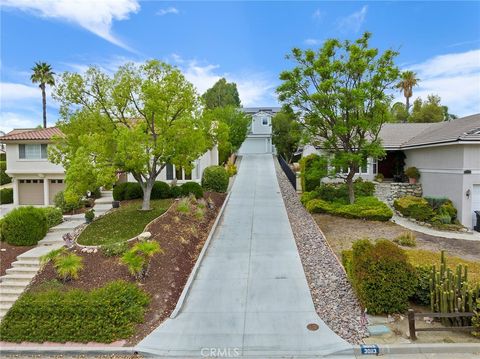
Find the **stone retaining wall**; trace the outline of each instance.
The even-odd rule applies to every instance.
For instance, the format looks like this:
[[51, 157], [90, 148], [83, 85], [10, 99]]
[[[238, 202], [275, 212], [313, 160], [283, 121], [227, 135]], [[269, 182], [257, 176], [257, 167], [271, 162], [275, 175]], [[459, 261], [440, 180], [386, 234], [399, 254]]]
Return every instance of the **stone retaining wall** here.
[[398, 198], [410, 195], [411, 196], [422, 197], [423, 192], [421, 184], [397, 183], [379, 183], [376, 187], [376, 194], [380, 199], [385, 201], [390, 204], [391, 204]]

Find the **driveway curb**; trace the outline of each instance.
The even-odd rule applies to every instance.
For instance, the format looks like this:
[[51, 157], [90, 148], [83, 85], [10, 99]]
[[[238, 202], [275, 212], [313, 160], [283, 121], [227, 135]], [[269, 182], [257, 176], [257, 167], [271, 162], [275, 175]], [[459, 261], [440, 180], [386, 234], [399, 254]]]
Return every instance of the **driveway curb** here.
[[207, 239], [192, 270], [184, 287], [175, 308], [170, 315], [169, 318], [174, 319], [180, 312], [187, 297], [192, 284], [196, 276], [210, 243], [214, 233], [222, 216], [227, 203], [230, 197], [231, 192], [229, 192], [223, 204], [211, 229]]
[[[380, 351], [380, 355], [393, 354], [397, 354], [399, 355], [404, 354], [409, 355], [418, 354], [453, 353], [480, 353], [480, 344], [474, 343], [435, 343], [415, 344], [377, 344]], [[362, 356], [360, 346], [354, 346], [355, 355]]]

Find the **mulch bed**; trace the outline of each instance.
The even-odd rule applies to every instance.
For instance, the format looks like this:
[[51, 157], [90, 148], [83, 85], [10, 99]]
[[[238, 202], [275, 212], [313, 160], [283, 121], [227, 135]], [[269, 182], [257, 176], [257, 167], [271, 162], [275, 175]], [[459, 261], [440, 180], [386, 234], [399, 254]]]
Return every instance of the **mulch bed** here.
[[[212, 199], [215, 208], [206, 210], [205, 217], [201, 220], [196, 219], [193, 214], [182, 214], [176, 211], [175, 205], [150, 226], [149, 230], [152, 234], [152, 239], [157, 241], [164, 252], [153, 257], [147, 279], [138, 284], [151, 296], [151, 301], [146, 313], [144, 323], [138, 325], [134, 336], [128, 339], [127, 345], [135, 345], [167, 318], [174, 309], [194, 265], [202, 249], [217, 215], [227, 195], [216, 193], [206, 193], [204, 197]], [[105, 257], [100, 251], [96, 253], [84, 253], [77, 248], [73, 250], [83, 258], [84, 267], [79, 274], [79, 278], [65, 284], [65, 288], [79, 288], [89, 290], [103, 286], [109, 282], [120, 279], [130, 282], [136, 282], [125, 265], [121, 264], [118, 257]], [[41, 289], [43, 284], [56, 279], [56, 274], [52, 265], [48, 263], [44, 268], [34, 279], [29, 290]]]
[[16, 257], [21, 254], [35, 247], [36, 246], [17, 246], [11, 245], [3, 241], [0, 244], [0, 276], [6, 275], [6, 270], [10, 268], [12, 263], [16, 261]]

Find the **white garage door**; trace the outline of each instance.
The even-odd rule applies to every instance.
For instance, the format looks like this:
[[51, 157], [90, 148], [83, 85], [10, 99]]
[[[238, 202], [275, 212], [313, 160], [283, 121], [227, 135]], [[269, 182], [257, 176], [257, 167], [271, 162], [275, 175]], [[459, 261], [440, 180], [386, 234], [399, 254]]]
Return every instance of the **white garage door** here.
[[474, 212], [475, 211], [480, 211], [480, 184], [475, 184], [474, 186], [473, 184], [472, 199], [472, 209], [473, 221], [473, 225], [477, 224], [476, 223], [476, 216]]
[[265, 138], [247, 138], [242, 145], [239, 151], [239, 154], [247, 154], [270, 153], [269, 144], [270, 140]]
[[43, 185], [44, 179], [20, 179], [18, 185], [19, 205], [44, 205], [44, 192]]

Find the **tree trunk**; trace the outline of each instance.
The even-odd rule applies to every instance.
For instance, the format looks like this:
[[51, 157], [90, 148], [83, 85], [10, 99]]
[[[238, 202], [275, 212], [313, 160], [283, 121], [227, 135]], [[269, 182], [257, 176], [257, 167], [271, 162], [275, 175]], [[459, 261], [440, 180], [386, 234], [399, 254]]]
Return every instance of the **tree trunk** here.
[[[409, 109], [410, 105], [409, 101], [409, 97], [406, 97], [406, 111], [408, 116], [409, 113]], [[406, 119], [405, 120], [406, 122]]]
[[150, 180], [152, 179], [148, 180], [142, 185], [143, 195], [142, 211], [143, 210], [150, 210], [150, 202], [151, 194], [154, 182], [154, 180]]
[[355, 198], [354, 187], [353, 178], [355, 174], [355, 170], [354, 169], [350, 169], [346, 179], [346, 183], [348, 188], [349, 201], [351, 205], [352, 204], [355, 202]]
[[46, 97], [45, 84], [41, 85], [42, 94], [42, 98], [43, 114], [43, 127], [45, 128], [47, 127], [46, 112]]

